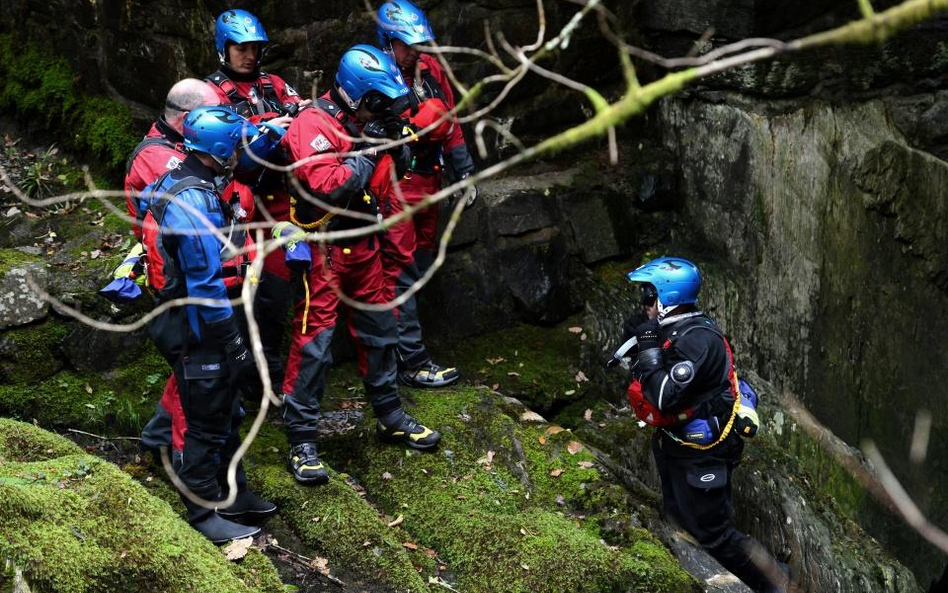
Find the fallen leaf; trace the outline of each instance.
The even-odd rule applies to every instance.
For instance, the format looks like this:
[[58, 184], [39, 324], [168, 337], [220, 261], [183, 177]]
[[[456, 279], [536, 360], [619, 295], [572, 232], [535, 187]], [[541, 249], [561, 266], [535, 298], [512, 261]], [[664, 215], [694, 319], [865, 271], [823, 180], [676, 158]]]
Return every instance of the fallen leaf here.
[[87, 383], [84, 388], [87, 394], [92, 394], [93, 392], [93, 390], [91, 386]]
[[587, 339], [587, 335], [586, 333], [582, 333], [580, 337], [581, 342], [582, 341], [584, 341]]
[[233, 541], [223, 549], [225, 555], [228, 560], [238, 560], [243, 558], [247, 553], [253, 541], [253, 537], [247, 537]]
[[393, 479], [393, 475], [392, 474], [388, 472], [384, 472], [381, 477], [382, 477], [383, 480], [389, 480]]
[[538, 440], [541, 445], [545, 445], [547, 441], [546, 437], [541, 436]]
[[582, 370], [581, 370], [579, 371], [578, 371], [574, 378], [577, 383], [586, 382], [590, 381], [589, 380], [586, 376]]
[[399, 514], [394, 520], [388, 523], [389, 528], [390, 527], [395, 527], [400, 525], [404, 522], [404, 518], [403, 515]]
[[524, 570], [530, 570], [530, 568], [529, 566], [525, 564], [521, 564], [521, 568]]
[[520, 373], [512, 371], [507, 373], [508, 376], [517, 377], [521, 376], [520, 375]]
[[576, 326], [574, 326], [569, 328], [568, 329], [569, 332], [577, 334], [582, 332], [584, 328]]
[[521, 418], [520, 416], [521, 421], [530, 422], [546, 422], [545, 418], [535, 412], [529, 410], [522, 413]]
[[415, 544], [410, 542], [403, 542], [402, 545], [405, 548], [413, 551], [418, 549], [418, 545]]
[[316, 557], [311, 561], [310, 566], [324, 576], [328, 576], [330, 572], [328, 564], [328, 559], [320, 557]]
[[551, 425], [545, 430], [544, 434], [548, 437], [552, 435], [556, 434], [565, 430], [565, 429], [557, 425]]
[[564, 395], [569, 396], [570, 396], [576, 393], [576, 390], [568, 390], [566, 391], [565, 391]]
[[563, 496], [561, 495], [557, 495], [555, 499], [556, 504], [562, 506], [566, 505], [565, 504], [565, 500]]
[[578, 466], [585, 469], [593, 468], [594, 464], [593, 462], [585, 461], [580, 461], [582, 462], [577, 462], [577, 466]]
[[486, 457], [489, 463], [493, 460], [495, 453], [493, 450], [489, 450], [486, 455]]
[[588, 421], [590, 421], [592, 417], [592, 410], [590, 409], [586, 409], [584, 413], [584, 419]]
[[101, 251], [98, 249], [94, 249], [90, 254], [90, 259], [96, 259], [101, 256]]
[[492, 366], [494, 366], [500, 363], [505, 362], [507, 360], [501, 357], [499, 358], [489, 358], [485, 360]]
[[433, 550], [428, 548], [425, 552], [426, 556], [427, 556], [432, 559], [436, 558], [437, 557], [437, 553]]
[[521, 534], [525, 536], [527, 536], [528, 535], [526, 530], [523, 528], [521, 528], [520, 531]]
[[491, 386], [491, 390], [493, 391], [497, 391], [499, 389], [500, 385], [499, 383], [496, 383]]
[[569, 453], [574, 455], [580, 451], [584, 449], [584, 446], [580, 443], [576, 441], [570, 441], [567, 446], [567, 449]]
[[563, 472], [564, 474], [564, 470], [558, 468], [551, 471], [550, 474], [553, 477], [559, 477]]

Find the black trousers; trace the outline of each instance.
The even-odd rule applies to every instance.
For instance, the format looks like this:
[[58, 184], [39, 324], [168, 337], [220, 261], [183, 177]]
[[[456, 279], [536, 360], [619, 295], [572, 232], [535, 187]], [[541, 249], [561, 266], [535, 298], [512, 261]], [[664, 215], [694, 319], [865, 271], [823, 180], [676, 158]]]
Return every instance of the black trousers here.
[[734, 512], [732, 500], [732, 473], [740, 464], [744, 443], [733, 431], [720, 445], [705, 451], [695, 450], [679, 444], [659, 429], [653, 436], [652, 443], [653, 453], [661, 480], [664, 512], [671, 516], [689, 533], [723, 566], [755, 591], [769, 593], [783, 590], [768, 578], [768, 574], [780, 574], [775, 560], [756, 540], [734, 528], [731, 523]]
[[[225, 354], [220, 347], [197, 339], [190, 330], [185, 307], [176, 307], [161, 314], [150, 322], [149, 332], [159, 351], [172, 367], [176, 377], [187, 428], [184, 438], [183, 455], [178, 473], [179, 478], [197, 495], [208, 500], [219, 500], [222, 496], [222, 485], [226, 485], [226, 468], [240, 444], [239, 427], [243, 417], [239, 392], [231, 382]], [[196, 523], [208, 518], [214, 511], [197, 506], [185, 499], [189, 522]], [[237, 473], [238, 490], [246, 490], [246, 478], [241, 465]], [[235, 307], [234, 315], [241, 315]]]

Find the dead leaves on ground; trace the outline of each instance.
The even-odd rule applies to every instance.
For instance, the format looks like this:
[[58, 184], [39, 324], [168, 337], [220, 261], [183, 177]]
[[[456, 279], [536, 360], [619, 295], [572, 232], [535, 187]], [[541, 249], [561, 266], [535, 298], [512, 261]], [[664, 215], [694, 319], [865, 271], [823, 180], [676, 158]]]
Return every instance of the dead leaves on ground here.
[[228, 560], [234, 561], [239, 560], [245, 557], [253, 541], [253, 537], [248, 537], [238, 540], [234, 540], [223, 549], [225, 556]]

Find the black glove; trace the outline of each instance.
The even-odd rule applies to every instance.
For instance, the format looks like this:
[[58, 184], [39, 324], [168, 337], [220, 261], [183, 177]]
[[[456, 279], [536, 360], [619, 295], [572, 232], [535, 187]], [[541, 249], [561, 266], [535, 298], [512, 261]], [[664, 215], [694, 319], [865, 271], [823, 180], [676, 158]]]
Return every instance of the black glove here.
[[381, 139], [389, 139], [384, 122], [380, 119], [373, 119], [365, 124], [362, 131], [363, 135], [370, 138]]
[[387, 113], [381, 119], [386, 131], [387, 137], [394, 140], [400, 139], [403, 135], [403, 131], [408, 123], [408, 121], [399, 117], [395, 114]]
[[205, 324], [206, 333], [211, 343], [219, 346], [226, 354], [228, 370], [230, 374], [232, 382], [239, 386], [251, 382], [258, 381], [256, 365], [252, 354], [246, 346], [235, 320], [233, 316], [220, 321]]
[[643, 323], [636, 327], [635, 332], [639, 347], [638, 362], [637, 368], [639, 372], [645, 372], [659, 368], [662, 364], [662, 360], [661, 339], [659, 335], [659, 330], [660, 326], [657, 319], [652, 319]]
[[396, 178], [401, 180], [410, 167], [412, 157], [411, 152], [407, 145], [402, 145], [390, 149], [389, 152], [392, 156], [396, 171]]

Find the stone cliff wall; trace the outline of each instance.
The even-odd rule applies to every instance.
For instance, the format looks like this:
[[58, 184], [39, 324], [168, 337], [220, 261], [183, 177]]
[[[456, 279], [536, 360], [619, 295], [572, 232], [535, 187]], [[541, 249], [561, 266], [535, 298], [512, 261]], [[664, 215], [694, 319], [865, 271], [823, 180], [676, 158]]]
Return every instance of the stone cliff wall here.
[[[945, 445], [946, 389], [937, 379], [948, 362], [948, 353], [936, 345], [947, 328], [945, 273], [948, 268], [942, 239], [948, 231], [948, 163], [908, 145], [884, 100], [843, 106], [817, 102], [779, 113], [769, 112], [765, 104], [738, 101], [715, 102], [670, 100], [662, 106], [669, 149], [677, 153], [682, 169], [682, 190], [688, 197], [682, 213], [685, 226], [717, 255], [715, 264], [735, 271], [739, 299], [716, 303], [747, 364], [781, 387], [798, 394], [821, 421], [849, 443], [857, 446], [864, 440], [875, 440], [936, 524], [946, 520]], [[906, 530], [892, 529], [884, 515], [864, 514], [860, 519], [874, 535], [916, 569], [924, 583], [940, 574], [945, 559]], [[906, 462], [916, 413], [928, 410], [934, 418], [928, 459], [917, 465]]]

